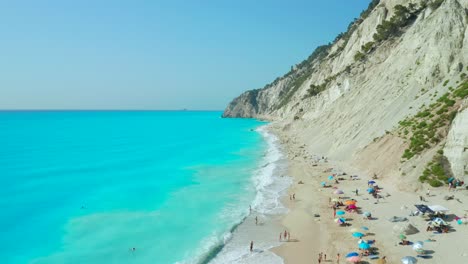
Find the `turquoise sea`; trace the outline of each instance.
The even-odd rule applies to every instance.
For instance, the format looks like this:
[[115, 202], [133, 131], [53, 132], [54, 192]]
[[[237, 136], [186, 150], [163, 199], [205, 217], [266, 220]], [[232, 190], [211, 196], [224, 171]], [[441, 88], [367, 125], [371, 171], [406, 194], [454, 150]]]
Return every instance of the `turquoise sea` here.
[[2, 229], [0, 239], [0, 263], [14, 264], [21, 263], [49, 264], [60, 263], [201, 263], [218, 251], [232, 230], [249, 214], [249, 205], [259, 198], [259, 179], [254, 177], [265, 157], [268, 146], [264, 136], [255, 129], [265, 124], [251, 119], [221, 119], [221, 112], [115, 111], [0, 111], [0, 225]]

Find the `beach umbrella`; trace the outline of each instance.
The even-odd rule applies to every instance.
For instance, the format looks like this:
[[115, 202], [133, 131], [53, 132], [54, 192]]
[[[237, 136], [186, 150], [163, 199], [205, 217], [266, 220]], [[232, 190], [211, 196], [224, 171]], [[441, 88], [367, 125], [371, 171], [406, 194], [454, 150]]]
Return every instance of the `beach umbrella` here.
[[370, 248], [370, 245], [368, 243], [362, 242], [364, 243], [361, 243], [358, 245], [359, 249], [364, 249], [365, 250]]
[[404, 234], [400, 234], [399, 237], [401, 239], [406, 239], [407, 238]]
[[334, 194], [344, 194], [344, 192], [342, 190], [338, 189], [334, 191]]
[[342, 218], [337, 218], [334, 220], [336, 223], [341, 223], [339, 224], [344, 223], [346, 222], [346, 219]]
[[348, 208], [351, 209], [357, 209], [357, 206], [353, 204], [351, 205], [349, 205]]
[[359, 256], [359, 253], [355, 252], [352, 252], [348, 253], [345, 257], [347, 258], [357, 256]]
[[340, 210], [336, 212], [336, 215], [344, 215], [345, 213], [345, 211]]
[[415, 242], [413, 245], [413, 250], [418, 251], [422, 251], [423, 249], [423, 244], [425, 244], [421, 241], [417, 241], [419, 242]]
[[354, 237], [356, 237], [360, 238], [364, 236], [364, 234], [360, 232], [356, 232], [352, 233], [353, 238]]
[[368, 231], [370, 229], [368, 227], [364, 226], [362, 226], [361, 229], [365, 231]]
[[367, 182], [369, 183], [367, 184], [373, 184], [377, 183], [373, 180], [371, 180]]
[[353, 200], [348, 200], [343, 203], [346, 205], [352, 205], [357, 203], [357, 201]]
[[401, 261], [404, 264], [413, 264], [417, 263], [417, 259], [414, 257], [410, 256], [406, 256], [402, 258]]
[[324, 186], [327, 184], [325, 182], [321, 182], [321, 185]]
[[353, 256], [346, 259], [348, 260], [346, 261], [354, 263], [360, 262], [360, 260], [361, 260], [359, 256]]
[[371, 213], [366, 211], [366, 212], [363, 213], [363, 215], [367, 217], [371, 216]]
[[375, 190], [372, 188], [368, 188], [367, 191], [369, 193], [373, 193]]
[[333, 180], [334, 177], [330, 175], [329, 177], [328, 175], [328, 180]]

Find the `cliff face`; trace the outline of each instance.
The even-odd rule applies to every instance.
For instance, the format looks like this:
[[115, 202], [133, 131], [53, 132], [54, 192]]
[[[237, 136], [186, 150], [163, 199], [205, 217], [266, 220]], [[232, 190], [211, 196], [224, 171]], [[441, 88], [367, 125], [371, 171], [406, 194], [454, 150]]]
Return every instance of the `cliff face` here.
[[[340, 160], [352, 160], [356, 154], [386, 132], [396, 129], [398, 122], [409, 116], [415, 115], [422, 106], [431, 104], [441, 96], [466, 78], [463, 74], [468, 74], [468, 0], [444, 0], [439, 6], [432, 1], [414, 0], [383, 0], [373, 6], [355, 22], [345, 34], [331, 45], [317, 51], [293, 70], [262, 89], [245, 92], [230, 103], [223, 114], [224, 117], [250, 117], [275, 120], [307, 143], [312, 153], [319, 153]], [[467, 135], [466, 124], [466, 110], [455, 119], [449, 142], [460, 142]], [[466, 154], [454, 154], [452, 168], [458, 172], [467, 164]]]

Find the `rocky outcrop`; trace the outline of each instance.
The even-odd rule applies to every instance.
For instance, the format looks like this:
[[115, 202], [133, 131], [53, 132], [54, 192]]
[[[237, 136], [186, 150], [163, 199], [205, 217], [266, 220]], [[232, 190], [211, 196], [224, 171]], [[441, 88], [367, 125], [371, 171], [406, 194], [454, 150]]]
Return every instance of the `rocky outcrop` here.
[[449, 160], [452, 171], [455, 177], [459, 179], [463, 179], [464, 177], [468, 177], [468, 100], [465, 100], [461, 107], [459, 112], [453, 121], [447, 139], [444, 149], [444, 154], [447, 158]]

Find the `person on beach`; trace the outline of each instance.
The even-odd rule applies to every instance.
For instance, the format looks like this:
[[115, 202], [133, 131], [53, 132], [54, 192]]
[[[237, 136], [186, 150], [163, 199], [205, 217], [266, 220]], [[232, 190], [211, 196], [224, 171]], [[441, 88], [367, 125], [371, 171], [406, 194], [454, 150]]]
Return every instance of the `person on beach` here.
[[258, 217], [256, 215], [255, 220], [255, 224], [258, 225]]
[[324, 261], [326, 261], [326, 256], [328, 255], [324, 254]]
[[253, 252], [253, 241], [251, 241], [250, 246], [250, 252]]
[[430, 191], [431, 190], [427, 189], [426, 194], [426, 196], [430, 197]]
[[285, 229], [283, 238], [286, 240], [287, 238], [287, 232]]
[[334, 212], [333, 216], [334, 216], [335, 219], [336, 215], [336, 207], [334, 206], [333, 208]]
[[251, 213], [252, 209], [251, 205], [249, 205], [249, 213]]
[[358, 189], [355, 190], [356, 196], [358, 196]]
[[340, 254], [338, 252], [337, 257], [337, 263], [339, 263], [340, 259]]
[[293, 200], [295, 200], [295, 192], [292, 197], [293, 197]]
[[283, 240], [282, 239], [282, 232], [280, 232], [279, 237], [279, 241]]

